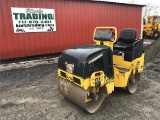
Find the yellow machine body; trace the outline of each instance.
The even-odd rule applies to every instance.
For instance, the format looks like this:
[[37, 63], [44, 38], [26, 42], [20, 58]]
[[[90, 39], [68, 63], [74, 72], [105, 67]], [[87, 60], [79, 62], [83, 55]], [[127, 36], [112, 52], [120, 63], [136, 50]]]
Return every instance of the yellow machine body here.
[[[92, 104], [88, 107], [86, 104], [93, 100], [89, 97], [91, 93], [94, 93], [94, 95], [98, 94], [100, 91], [102, 87], [103, 89], [103, 94], [109, 95], [110, 94], [113, 92], [115, 87], [119, 87], [125, 89], [126, 89], [130, 79], [134, 78], [134, 76], [142, 72], [143, 71], [144, 61], [144, 53], [139, 57], [137, 58], [132, 61], [125, 61], [124, 58], [123, 53], [121, 56], [117, 55], [113, 55], [113, 64], [114, 76], [110, 78], [105, 75], [104, 71], [99, 71], [93, 72], [89, 78], [85, 78], [85, 80], [83, 77], [79, 76], [73, 74], [71, 69], [69, 68], [67, 68], [71, 70], [63, 70], [59, 68], [58, 71], [58, 76], [62, 79], [59, 84], [59, 89], [62, 94], [80, 106], [85, 109], [90, 113], [93, 113], [97, 111], [101, 105], [99, 104], [102, 104], [101, 99], [100, 102], [99, 102]], [[103, 45], [108, 46], [112, 49], [113, 52], [115, 42], [117, 41], [117, 29], [114, 27], [97, 27], [96, 29], [95, 27], [94, 35], [95, 35], [97, 30], [100, 29], [112, 29], [114, 32], [114, 39], [110, 41], [103, 41]], [[78, 93], [74, 93], [69, 96], [69, 91], [75, 91], [69, 89], [73, 84], [74, 88], [75, 89], [79, 89], [79, 94], [85, 94], [83, 99], [81, 101], [77, 101], [76, 98], [73, 98], [73, 95], [74, 94], [76, 96], [77, 94], [77, 98], [79, 97]], [[101, 41], [97, 40], [94, 39], [95, 43], [95, 44], [100, 46], [102, 44]], [[75, 80], [81, 81], [79, 83], [75, 82]], [[94, 83], [100, 83], [98, 86]], [[90, 61], [88, 61], [88, 63], [92, 62], [92, 60]], [[100, 53], [99, 57], [101, 55]], [[104, 99], [104, 97], [101, 98]], [[70, 67], [72, 66], [71, 64]], [[79, 98], [80, 99], [83, 97]], [[94, 105], [97, 104], [96, 106]], [[69, 86], [68, 84], [69, 82]], [[83, 100], [83, 104], [82, 102]]]
[[146, 17], [148, 18], [144, 19], [143, 28], [143, 37], [145, 38], [146, 37], [150, 37], [154, 39], [158, 39], [160, 36], [160, 16], [148, 16]]
[[114, 77], [114, 82], [115, 80], [114, 85], [116, 87], [121, 87], [125, 88], [127, 85], [130, 75], [133, 75], [131, 76], [132, 78], [135, 74], [140, 73], [143, 71], [144, 61], [144, 52], [141, 57], [134, 60], [135, 61], [130, 62], [124, 61], [124, 57], [122, 56], [118, 56], [114, 55], [113, 57], [114, 65], [115, 63], [114, 68], [115, 72]]

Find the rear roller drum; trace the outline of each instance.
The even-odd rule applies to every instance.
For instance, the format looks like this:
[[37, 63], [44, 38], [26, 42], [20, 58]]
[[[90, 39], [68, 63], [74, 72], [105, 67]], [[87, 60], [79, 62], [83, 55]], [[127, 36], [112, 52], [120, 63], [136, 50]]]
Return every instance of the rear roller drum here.
[[130, 93], [135, 93], [137, 90], [140, 80], [140, 73], [136, 74], [135, 75], [132, 79], [132, 77], [129, 78], [128, 83], [126, 90]]
[[101, 88], [98, 93], [89, 92], [91, 91], [89, 90], [85, 91], [84, 89], [67, 80], [61, 78], [60, 77], [59, 82], [58, 88], [60, 93], [73, 102], [84, 109], [90, 113], [94, 113], [100, 109], [104, 101], [107, 94], [106, 95], [105, 89]]

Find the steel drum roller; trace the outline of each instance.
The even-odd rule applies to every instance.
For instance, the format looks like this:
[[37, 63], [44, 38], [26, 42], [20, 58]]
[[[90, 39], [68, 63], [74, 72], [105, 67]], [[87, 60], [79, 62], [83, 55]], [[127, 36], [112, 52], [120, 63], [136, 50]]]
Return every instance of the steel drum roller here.
[[98, 98], [95, 102], [95, 100], [91, 100], [90, 102], [85, 102], [86, 99], [89, 93], [89, 90], [86, 91], [80, 87], [69, 81], [62, 78], [59, 78], [59, 82], [58, 86], [59, 92], [65, 96], [67, 98], [76, 104], [84, 109], [90, 113], [93, 113], [99, 110], [101, 107], [104, 101], [107, 94], [106, 94], [104, 89], [102, 87], [100, 90], [98, 94], [99, 97]]

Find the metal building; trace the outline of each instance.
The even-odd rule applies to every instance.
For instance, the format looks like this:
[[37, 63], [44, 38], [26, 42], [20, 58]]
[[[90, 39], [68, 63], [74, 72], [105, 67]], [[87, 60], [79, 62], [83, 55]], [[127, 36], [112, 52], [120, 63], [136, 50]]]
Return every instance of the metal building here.
[[[141, 33], [142, 13], [142, 5], [136, 5], [124, 4], [120, 3], [108, 2], [85, 0], [80, 1], [74, 0], [11, 0], [13, 1], [7, 0], [1, 0], [0, 3], [0, 59], [6, 59], [22, 57], [54, 53], [60, 52], [67, 48], [77, 45], [84, 44], [93, 43], [92, 37], [93, 31], [96, 26], [114, 26], [118, 29], [118, 33], [124, 28], [137, 28], [137, 37], [140, 37]], [[32, 29], [34, 28], [25, 28], [27, 25], [22, 26], [19, 24], [34, 23], [33, 19], [39, 19], [44, 19], [42, 20], [53, 18], [55, 21], [54, 25], [55, 29], [50, 28], [44, 32], [43, 26], [41, 32], [37, 32]], [[48, 12], [49, 10], [54, 12], [54, 19], [49, 13], [42, 16], [40, 15], [43, 14], [43, 9]], [[27, 14], [28, 10], [31, 14], [25, 16], [25, 13], [20, 13], [25, 9]], [[31, 20], [29, 22], [23, 21], [25, 19]], [[53, 22], [51, 21], [41, 21], [44, 22]], [[22, 29], [24, 27], [28, 32]], [[40, 27], [35, 29], [41, 29]], [[38, 15], [33, 15], [33, 13], [36, 14]]]

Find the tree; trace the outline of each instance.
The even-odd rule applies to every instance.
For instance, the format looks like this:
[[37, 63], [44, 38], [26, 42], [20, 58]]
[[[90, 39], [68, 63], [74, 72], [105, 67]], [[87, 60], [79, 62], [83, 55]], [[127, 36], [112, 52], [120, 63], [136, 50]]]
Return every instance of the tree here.
[[151, 4], [147, 4], [145, 8], [144, 7], [143, 16], [144, 17], [151, 15], [155, 15], [154, 16], [158, 15], [159, 11], [160, 11], [158, 6], [153, 5]]
[[[143, 13], [143, 17], [145, 17], [153, 15], [154, 16], [158, 16], [160, 12], [160, 10], [159, 6], [158, 6], [148, 3], [144, 8]], [[135, 0], [130, 0], [129, 4], [134, 4], [135, 2]]]
[[135, 3], [134, 2], [134, 0], [132, 0], [128, 3], [131, 4]]

